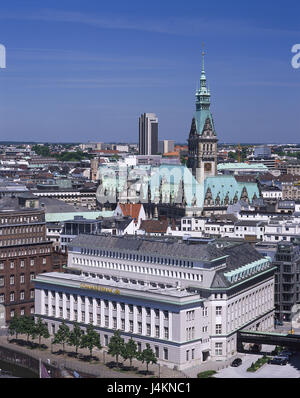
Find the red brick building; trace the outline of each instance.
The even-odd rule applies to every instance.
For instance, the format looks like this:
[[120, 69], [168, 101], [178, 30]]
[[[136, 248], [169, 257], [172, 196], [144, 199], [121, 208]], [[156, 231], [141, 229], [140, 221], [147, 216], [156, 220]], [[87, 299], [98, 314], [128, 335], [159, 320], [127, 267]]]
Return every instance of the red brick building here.
[[63, 261], [53, 257], [52, 242], [46, 241], [45, 210], [39, 207], [39, 199], [30, 193], [26, 193], [18, 197], [5, 197], [0, 200], [0, 327], [5, 326], [13, 316], [28, 315], [34, 313], [34, 287], [33, 280], [37, 274], [52, 271], [62, 271]]

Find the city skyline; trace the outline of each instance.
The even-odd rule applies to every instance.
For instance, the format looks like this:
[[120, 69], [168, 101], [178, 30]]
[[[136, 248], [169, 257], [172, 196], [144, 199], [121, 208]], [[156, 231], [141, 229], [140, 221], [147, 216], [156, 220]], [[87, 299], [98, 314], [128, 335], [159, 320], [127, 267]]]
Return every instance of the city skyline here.
[[72, 142], [91, 141], [107, 141], [108, 135], [111, 142], [138, 142], [138, 118], [141, 113], [155, 113], [160, 121], [159, 139], [173, 139], [177, 142], [186, 143], [191, 119], [195, 109], [195, 89], [200, 79], [202, 42], [205, 42], [205, 63], [208, 83], [211, 91], [211, 108], [220, 142], [261, 143], [298, 143], [300, 117], [298, 112], [300, 71], [291, 67], [291, 48], [298, 40], [296, 11], [300, 6], [294, 1], [288, 1], [290, 7], [281, 8], [283, 2], [279, 1], [271, 7], [256, 1], [249, 5], [215, 2], [211, 5], [192, 1], [188, 11], [182, 1], [160, 3], [153, 1], [153, 11], [135, 1], [126, 6], [119, 2], [113, 6], [90, 2], [84, 5], [79, 1], [54, 3], [45, 1], [42, 9], [36, 1], [28, 1], [25, 7], [20, 1], [1, 6], [0, 42], [7, 47], [7, 68], [0, 70], [0, 104], [1, 136], [3, 141]]

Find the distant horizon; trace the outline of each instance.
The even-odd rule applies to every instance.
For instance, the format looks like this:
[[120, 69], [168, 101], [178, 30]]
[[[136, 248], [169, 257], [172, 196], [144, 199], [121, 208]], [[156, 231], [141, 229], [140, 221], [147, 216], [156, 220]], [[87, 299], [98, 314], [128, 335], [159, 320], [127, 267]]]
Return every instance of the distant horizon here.
[[[4, 141], [0, 141], [0, 145], [19, 145], [24, 144], [22, 145], [37, 144], [54, 144], [65, 145], [63, 144], [70, 145], [68, 144], [79, 145], [93, 143], [100, 143], [114, 145], [138, 145], [138, 142], [115, 142], [95, 141], [97, 140], [83, 142], [67, 141], [60, 141], [62, 142], [56, 141], [12, 141], [6, 140]], [[272, 146], [279, 145], [300, 145], [300, 141], [295, 143], [287, 142], [266, 142], [262, 143], [252, 142], [223, 142], [219, 141], [217, 145], [250, 145], [257, 146], [268, 145]], [[189, 145], [186, 143], [178, 142], [177, 143], [175, 139], [175, 145], [185, 146]]]

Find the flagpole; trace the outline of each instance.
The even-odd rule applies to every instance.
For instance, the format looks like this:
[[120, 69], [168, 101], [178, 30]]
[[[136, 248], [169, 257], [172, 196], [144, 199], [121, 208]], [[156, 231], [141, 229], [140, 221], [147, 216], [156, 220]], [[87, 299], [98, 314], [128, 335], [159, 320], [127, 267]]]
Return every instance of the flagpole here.
[[39, 378], [41, 378], [41, 357], [39, 360]]

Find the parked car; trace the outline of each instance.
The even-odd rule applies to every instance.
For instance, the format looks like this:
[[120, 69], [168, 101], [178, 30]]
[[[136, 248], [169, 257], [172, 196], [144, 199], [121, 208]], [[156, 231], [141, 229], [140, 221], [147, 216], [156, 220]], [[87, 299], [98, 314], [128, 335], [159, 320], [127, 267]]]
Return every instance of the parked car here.
[[275, 357], [269, 360], [268, 363], [271, 364], [282, 365], [286, 365], [288, 363], [288, 359], [285, 357], [275, 356]]
[[240, 358], [236, 358], [236, 360], [235, 358], [231, 364], [232, 367], [237, 367], [241, 365], [242, 363], [242, 359]]
[[289, 359], [293, 356], [293, 353], [292, 352], [287, 350], [285, 350], [281, 351], [278, 355], [278, 356], [283, 357], [285, 357]]

